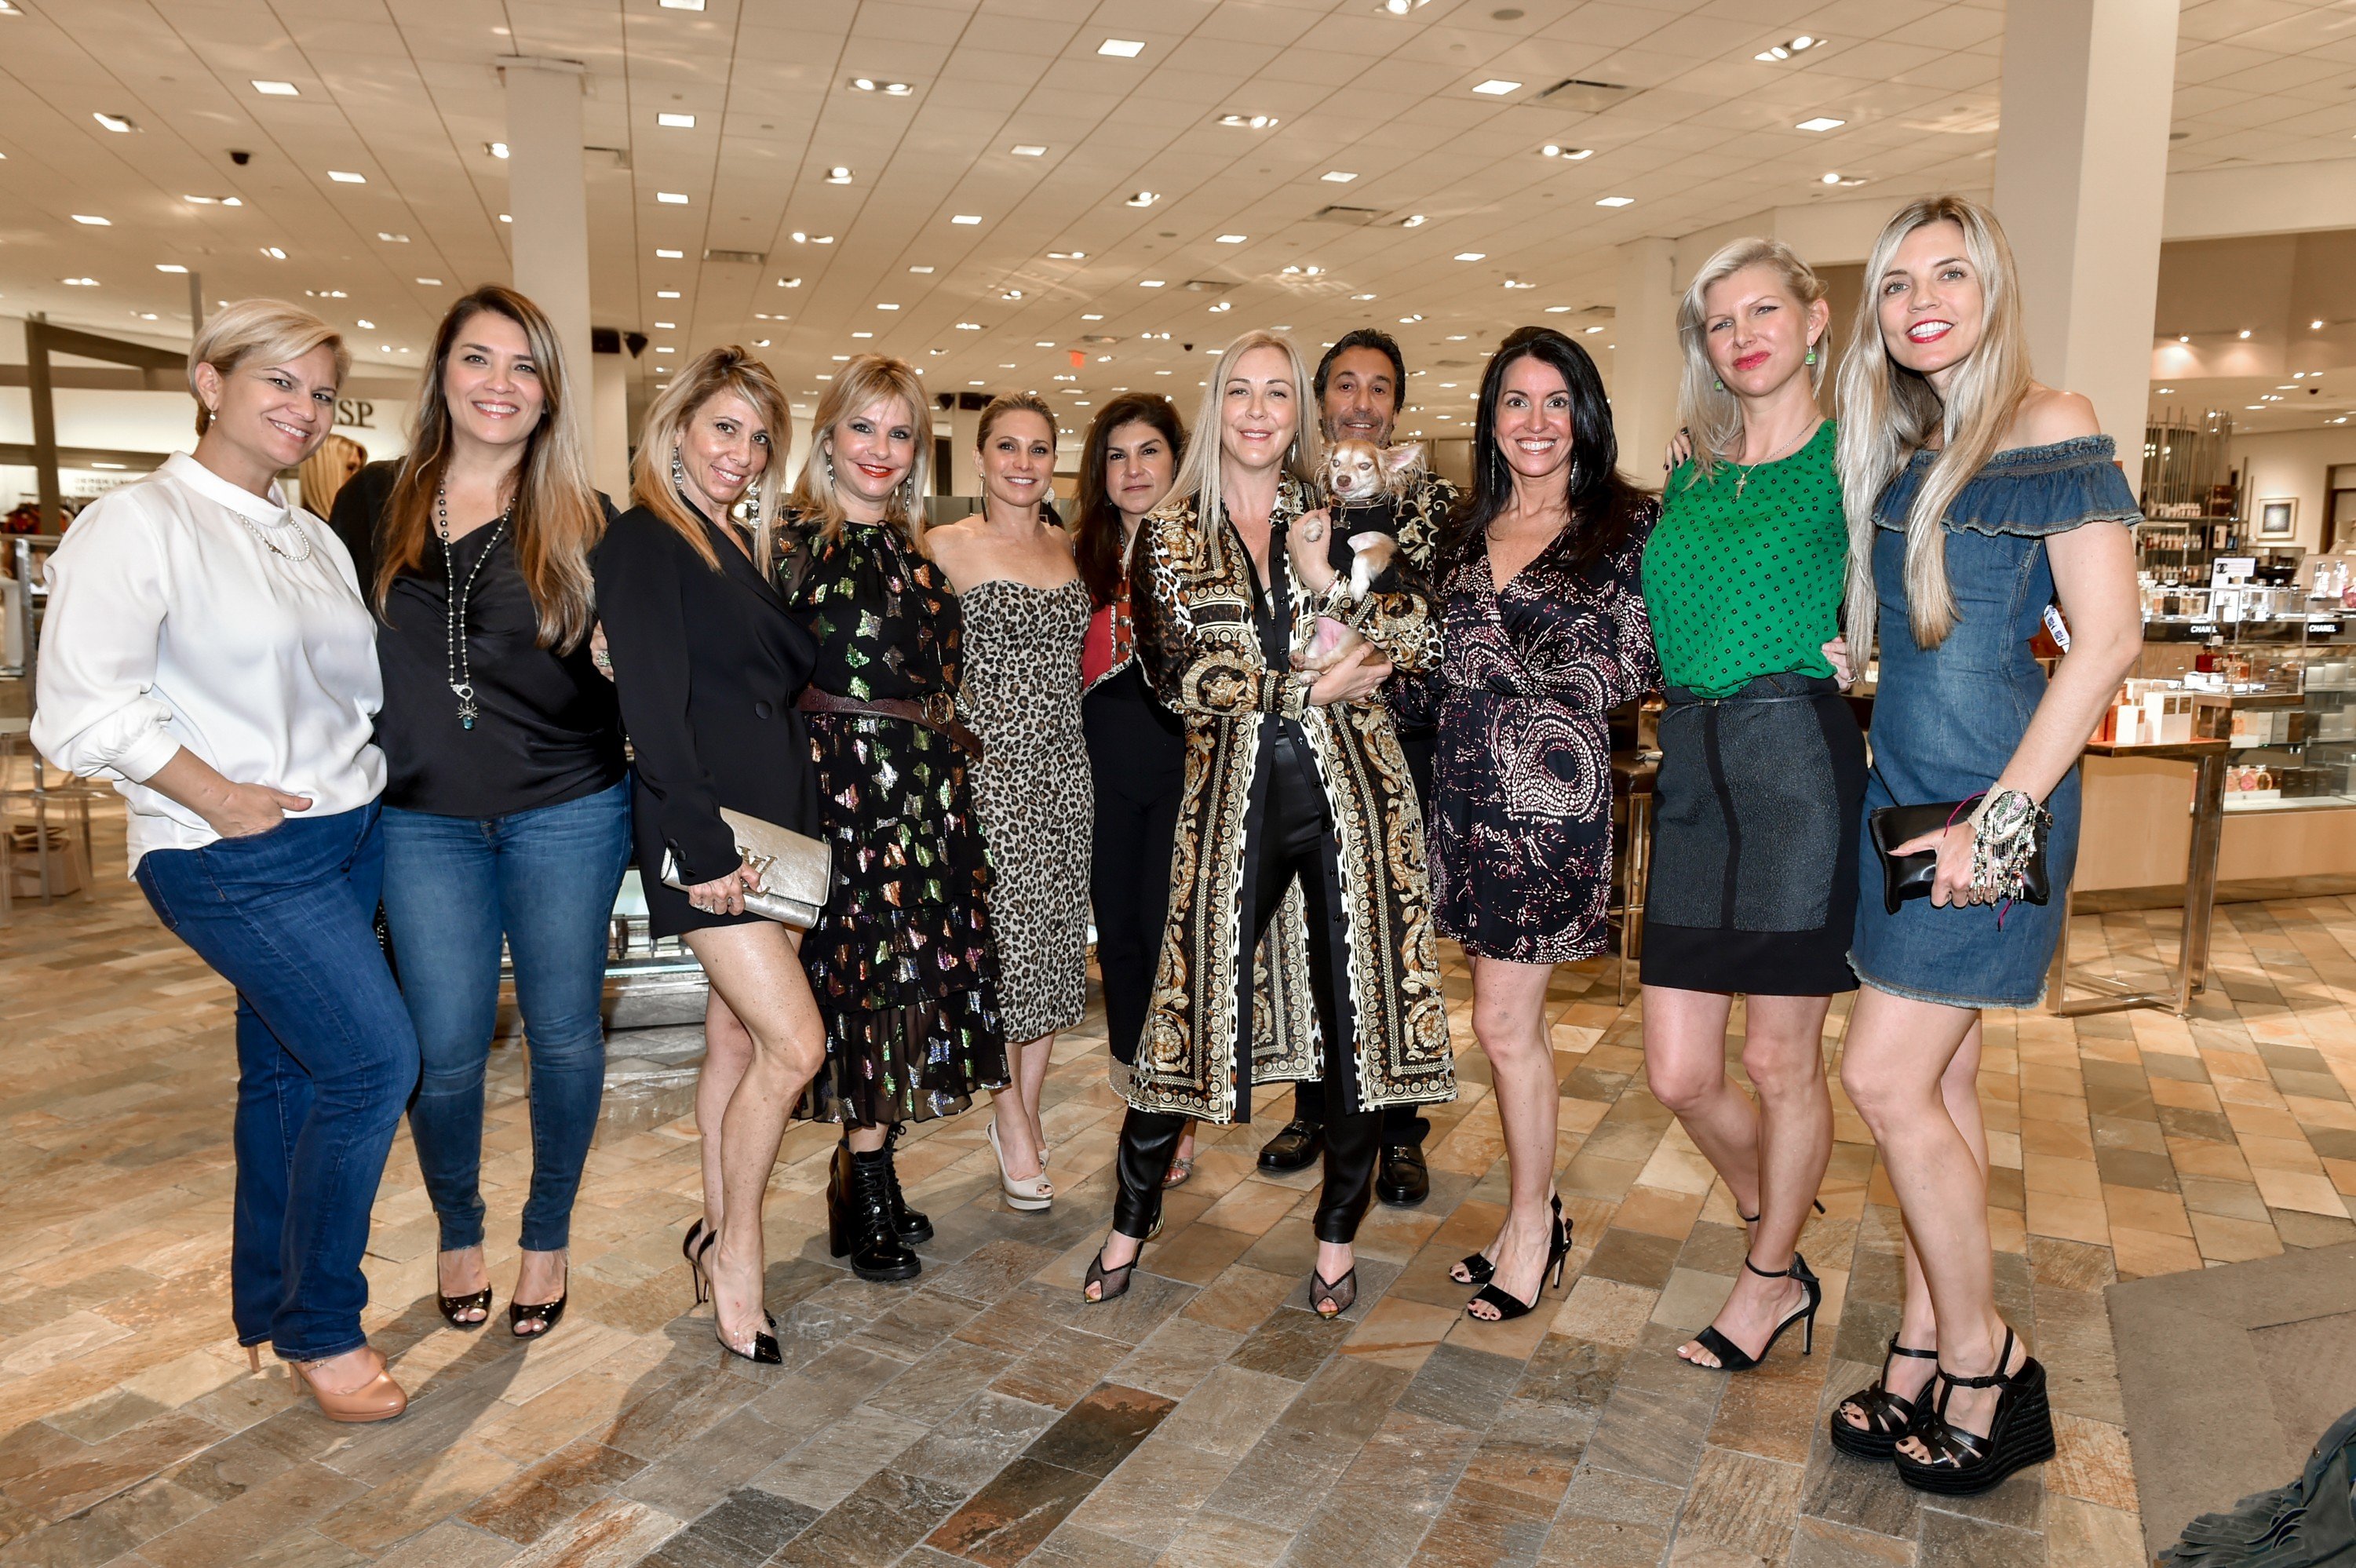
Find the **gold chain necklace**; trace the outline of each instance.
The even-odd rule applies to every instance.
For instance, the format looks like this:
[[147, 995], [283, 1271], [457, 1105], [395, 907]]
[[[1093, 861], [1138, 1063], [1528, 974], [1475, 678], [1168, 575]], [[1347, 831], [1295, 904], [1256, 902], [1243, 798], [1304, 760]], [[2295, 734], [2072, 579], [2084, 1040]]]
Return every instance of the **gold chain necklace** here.
[[1785, 449], [1771, 456], [1747, 466], [1729, 465], [1739, 468], [1735, 494], [1738, 503], [1742, 499], [1748, 478], [1757, 467], [1778, 462], [1798, 451], [1812, 440], [1824, 423], [1820, 419], [1804, 432], [1800, 438]]

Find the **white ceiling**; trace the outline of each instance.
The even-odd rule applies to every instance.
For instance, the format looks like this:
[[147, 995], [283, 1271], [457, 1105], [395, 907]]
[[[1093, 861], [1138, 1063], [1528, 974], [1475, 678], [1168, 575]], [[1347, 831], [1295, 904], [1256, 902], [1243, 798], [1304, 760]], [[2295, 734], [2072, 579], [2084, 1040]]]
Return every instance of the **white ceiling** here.
[[[209, 297], [343, 290], [316, 302], [374, 361], [413, 366], [442, 306], [469, 283], [507, 277], [506, 166], [484, 146], [509, 134], [496, 61], [517, 52], [586, 62], [589, 160], [594, 320], [647, 332], [667, 364], [714, 341], [759, 339], [795, 392], [814, 392], [835, 357], [874, 347], [911, 358], [938, 391], [1023, 384], [1090, 403], [1123, 385], [1191, 394], [1205, 348], [1251, 324], [1286, 324], [1312, 346], [1370, 318], [1400, 335], [1424, 393], [1457, 371], [1515, 321], [1604, 322], [1622, 241], [1676, 234], [1829, 195], [1828, 171], [1892, 192], [1989, 184], [2004, 10], [1969, 0], [1437, 0], [1401, 18], [1361, 0], [710, 0], [702, 12], [605, 0], [5, 0], [0, 60], [11, 109], [0, 135], [0, 308], [108, 330], [186, 334], [187, 283], [156, 263], [198, 269]], [[2182, 10], [2172, 168], [2350, 156], [2356, 152], [2356, 0], [2196, 0]], [[1566, 77], [1623, 85], [1601, 113], [1578, 113], [1536, 100]], [[1379, 227], [1312, 220], [1329, 201], [1376, 209]], [[1752, 57], [1802, 32], [1828, 41], [1781, 63]], [[766, 252], [762, 267], [698, 262], [707, 248]], [[1225, 113], [1278, 116], [1264, 132], [1219, 126]], [[854, 90], [856, 76], [910, 83], [905, 97]], [[1134, 59], [1098, 54], [1108, 37], [1142, 42]], [[1578, 163], [1542, 156], [1547, 142], [1595, 150]], [[252, 79], [290, 81], [300, 97], [260, 95]], [[1500, 98], [1471, 91], [1490, 77], [1524, 84]], [[105, 131], [94, 113], [129, 115], [137, 134]], [[694, 129], [659, 129], [658, 113], [692, 113]], [[191, 205], [187, 195], [238, 195], [241, 208]], [[1820, 113], [1847, 122], [1826, 134], [1794, 128]]]

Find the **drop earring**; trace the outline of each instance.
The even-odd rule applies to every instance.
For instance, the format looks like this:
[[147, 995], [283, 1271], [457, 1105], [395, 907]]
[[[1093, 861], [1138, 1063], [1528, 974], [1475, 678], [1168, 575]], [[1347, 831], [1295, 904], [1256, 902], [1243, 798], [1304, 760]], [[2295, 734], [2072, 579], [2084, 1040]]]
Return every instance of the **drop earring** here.
[[679, 448], [675, 446], [670, 457], [670, 474], [674, 488], [683, 494], [687, 488], [687, 478]]
[[744, 500], [744, 519], [747, 525], [758, 529], [761, 517], [761, 499], [757, 483], [748, 487]]
[[1722, 380], [1714, 380], [1713, 384], [1714, 391], [1724, 392], [1725, 388]]
[[1811, 344], [1806, 354], [1804, 363], [1809, 366], [1815, 366], [1818, 361], [1815, 348]]

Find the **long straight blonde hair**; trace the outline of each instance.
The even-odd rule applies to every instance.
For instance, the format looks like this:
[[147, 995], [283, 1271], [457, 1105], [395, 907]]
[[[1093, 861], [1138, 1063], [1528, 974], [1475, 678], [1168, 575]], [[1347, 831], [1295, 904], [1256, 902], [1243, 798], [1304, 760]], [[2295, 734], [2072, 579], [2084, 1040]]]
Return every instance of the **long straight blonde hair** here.
[[670, 467], [687, 423], [709, 399], [727, 392], [739, 396], [758, 413], [769, 440], [769, 462], [748, 486], [744, 499], [755, 527], [754, 562], [766, 573], [772, 558], [771, 541], [775, 508], [759, 504], [762, 494], [775, 495], [782, 489], [784, 456], [791, 439], [791, 412], [785, 394], [766, 363], [743, 346], [723, 346], [708, 349], [680, 371], [649, 407], [632, 466], [633, 499], [671, 528], [716, 572], [722, 566], [707, 532], [674, 483]]
[[905, 406], [915, 435], [910, 470], [886, 499], [885, 521], [896, 529], [910, 550], [918, 549], [933, 438], [922, 382], [905, 360], [873, 353], [851, 359], [829, 386], [813, 414], [812, 439], [789, 501], [802, 524], [817, 523], [816, 537], [830, 543], [839, 537], [848, 519], [838, 496], [830, 446], [833, 432], [842, 421], [882, 399], [898, 399]]
[[1194, 499], [1199, 516], [1212, 522], [1223, 499], [1222, 469], [1223, 408], [1226, 386], [1241, 358], [1257, 349], [1273, 349], [1286, 356], [1293, 382], [1296, 422], [1293, 438], [1281, 463], [1282, 472], [1307, 485], [1312, 485], [1323, 456], [1323, 444], [1309, 370], [1297, 346], [1288, 336], [1265, 329], [1251, 329], [1236, 338], [1222, 353], [1207, 382], [1169, 495], [1156, 510], [1164, 511]]
[[574, 403], [575, 386], [553, 324], [534, 302], [510, 288], [484, 284], [451, 306], [436, 331], [412, 423], [410, 449], [400, 464], [385, 504], [372, 596], [380, 616], [396, 576], [422, 565], [452, 446], [452, 424], [445, 388], [448, 361], [461, 330], [480, 314], [498, 315], [522, 332], [543, 393], [543, 408], [513, 475], [511, 525], [516, 562], [535, 606], [539, 645], [570, 652], [587, 635], [594, 612], [589, 555], [604, 535], [605, 512], [593, 484]]
[[[1954, 628], [1957, 613], [1945, 567], [1944, 519], [1959, 492], [1993, 456], [2031, 382], [2016, 264], [2001, 227], [1990, 210], [1966, 197], [1945, 195], [1912, 201], [1889, 220], [1870, 252], [1853, 336], [1837, 381], [1837, 462], [1850, 535], [1846, 627], [1852, 640], [1870, 637], [1879, 612], [1873, 566], [1877, 504], [1883, 491], [1936, 433], [1944, 440], [1904, 520], [1904, 578], [1912, 636], [1922, 649], [1936, 648]], [[1984, 301], [1979, 340], [1954, 375], [1944, 400], [1923, 375], [1900, 365], [1890, 353], [1878, 314], [1883, 279], [1901, 243], [1916, 229], [1937, 222], [1954, 222], [1963, 233], [1965, 258], [1978, 275]]]
[[[1826, 296], [1826, 285], [1787, 244], [1776, 240], [1753, 236], [1734, 240], [1712, 255], [1692, 280], [1678, 304], [1677, 325], [1683, 357], [1678, 423], [1691, 435], [1697, 478], [1704, 478], [1740, 451], [1743, 435], [1741, 407], [1736, 396], [1726, 389], [1708, 354], [1707, 293], [1713, 285], [1751, 266], [1766, 264], [1801, 308], [1804, 323], [1808, 307]], [[1807, 368], [1813, 391], [1820, 391], [1831, 355], [1829, 328], [1814, 347], [1814, 360]]]

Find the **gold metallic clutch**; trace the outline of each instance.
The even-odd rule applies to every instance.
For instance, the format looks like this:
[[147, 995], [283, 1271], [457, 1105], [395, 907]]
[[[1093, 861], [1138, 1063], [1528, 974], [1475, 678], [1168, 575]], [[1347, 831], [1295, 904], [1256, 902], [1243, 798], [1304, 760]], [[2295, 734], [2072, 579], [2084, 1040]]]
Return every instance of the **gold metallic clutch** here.
[[[744, 906], [748, 912], [805, 930], [814, 926], [831, 889], [831, 852], [828, 843], [723, 807], [719, 812], [731, 830], [740, 853], [760, 879], [758, 888], [745, 892]], [[674, 856], [666, 849], [660, 880], [668, 886], [685, 890]]]

